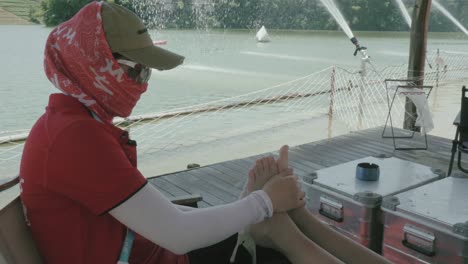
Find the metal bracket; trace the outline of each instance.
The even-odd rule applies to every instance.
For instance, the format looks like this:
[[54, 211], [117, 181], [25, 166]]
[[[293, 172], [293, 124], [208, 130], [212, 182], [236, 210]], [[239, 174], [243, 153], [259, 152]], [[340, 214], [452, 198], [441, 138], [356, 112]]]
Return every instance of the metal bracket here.
[[450, 176], [453, 178], [468, 179], [468, 174], [461, 172], [457, 172], [459, 171], [455, 172], [454, 171], [453, 175]]
[[313, 172], [303, 177], [302, 178], [303, 181], [309, 184], [313, 184], [314, 182], [318, 177], [317, 173], [315, 172]]
[[378, 154], [371, 156], [379, 159], [384, 159], [393, 157], [393, 155], [384, 153], [380, 154]]
[[382, 206], [383, 207], [390, 210], [395, 211], [396, 211], [398, 205], [400, 205], [400, 202], [398, 197], [394, 196], [388, 196], [383, 199]]
[[431, 172], [437, 175], [438, 175], [438, 179], [442, 179], [446, 177], [447, 175], [445, 171], [441, 169], [439, 169], [431, 168]]
[[452, 231], [457, 234], [464, 236], [466, 238], [468, 238], [468, 221], [464, 223], [458, 223], [453, 226], [453, 230]]
[[382, 202], [382, 196], [379, 194], [378, 194], [371, 192], [367, 191], [365, 192], [361, 192], [354, 194], [353, 198], [354, 200], [363, 204], [366, 206], [373, 207], [378, 207]]

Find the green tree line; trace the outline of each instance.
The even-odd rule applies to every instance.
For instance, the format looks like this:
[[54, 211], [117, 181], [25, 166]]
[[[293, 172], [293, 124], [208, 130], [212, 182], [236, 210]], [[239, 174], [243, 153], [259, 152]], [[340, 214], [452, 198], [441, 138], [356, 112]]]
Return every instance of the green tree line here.
[[[122, 5], [136, 12], [150, 28], [178, 28], [182, 29], [205, 28], [240, 29], [256, 29], [263, 25], [270, 29], [327, 30], [337, 30], [339, 26], [319, 0], [108, 0]], [[408, 27], [394, 0], [335, 0], [335, 2], [353, 31], [407, 31]], [[42, 0], [43, 20], [47, 26], [54, 26], [68, 19], [91, 0]], [[468, 27], [468, 6], [465, 0], [446, 0], [443, 4], [462, 24]], [[443, 32], [458, 31], [455, 25], [439, 11], [432, 11], [430, 19], [430, 31], [439, 31]], [[415, 0], [403, 0], [411, 17]]]

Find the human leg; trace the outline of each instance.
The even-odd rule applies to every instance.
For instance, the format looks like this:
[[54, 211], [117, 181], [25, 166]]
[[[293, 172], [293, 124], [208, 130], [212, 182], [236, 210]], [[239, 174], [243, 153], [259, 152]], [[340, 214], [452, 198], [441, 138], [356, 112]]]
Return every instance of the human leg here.
[[280, 252], [288, 258], [293, 264], [320, 263], [343, 263], [316, 244], [306, 236], [301, 231], [286, 213], [279, 213], [281, 214], [276, 214], [271, 218], [261, 223], [251, 226], [250, 233], [255, 242], [259, 245], [265, 247], [272, 248]]
[[[288, 214], [303, 234], [334, 256], [346, 263], [390, 263], [386, 259], [372, 251], [346, 237], [334, 230], [329, 226], [321, 222], [304, 207], [289, 211]], [[288, 148], [282, 147], [277, 161], [276, 172], [282, 171], [288, 168]], [[263, 171], [268, 172], [268, 170]]]
[[329, 226], [321, 222], [306, 209], [304, 207], [287, 212], [288, 214], [294, 222], [303, 233], [306, 236], [334, 256], [346, 263], [391, 263], [381, 256], [367, 248], [355, 242], [334, 230]]
[[[256, 244], [261, 246], [275, 249], [283, 254], [293, 263], [340, 263], [340, 261], [319, 246], [302, 233], [286, 213], [274, 214], [273, 217], [258, 224], [253, 225], [249, 227], [249, 232]], [[272, 157], [266, 157], [257, 161], [255, 166], [249, 173], [249, 177], [245, 187], [246, 193], [259, 189], [274, 175], [278, 172], [275, 161]]]

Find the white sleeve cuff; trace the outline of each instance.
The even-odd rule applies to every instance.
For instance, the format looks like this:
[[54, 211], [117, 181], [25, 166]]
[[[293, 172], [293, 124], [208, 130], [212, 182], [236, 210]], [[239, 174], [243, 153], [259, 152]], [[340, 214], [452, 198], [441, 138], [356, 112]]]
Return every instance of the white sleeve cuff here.
[[273, 207], [272, 202], [270, 198], [266, 192], [262, 190], [258, 190], [251, 193], [251, 194], [255, 199], [258, 203], [264, 213], [262, 221], [263, 220], [267, 218], [269, 218], [273, 216]]

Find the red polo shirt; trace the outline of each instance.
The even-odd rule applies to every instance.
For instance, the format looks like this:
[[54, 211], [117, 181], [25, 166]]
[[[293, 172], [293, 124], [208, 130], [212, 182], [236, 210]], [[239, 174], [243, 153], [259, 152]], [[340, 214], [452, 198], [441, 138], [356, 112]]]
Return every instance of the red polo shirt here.
[[[125, 235], [126, 227], [106, 212], [122, 203], [143, 187], [147, 182], [136, 167], [136, 144], [128, 138], [128, 133], [114, 126], [102, 123], [94, 119], [85, 107], [74, 98], [61, 94], [52, 94], [45, 114], [41, 116], [32, 129], [24, 148], [20, 170], [21, 184], [21, 197], [33, 236], [46, 263], [87, 264], [91, 263], [108, 264], [116, 264]], [[188, 263], [187, 256], [177, 256], [143, 239], [138, 237], [132, 250], [131, 263]]]

